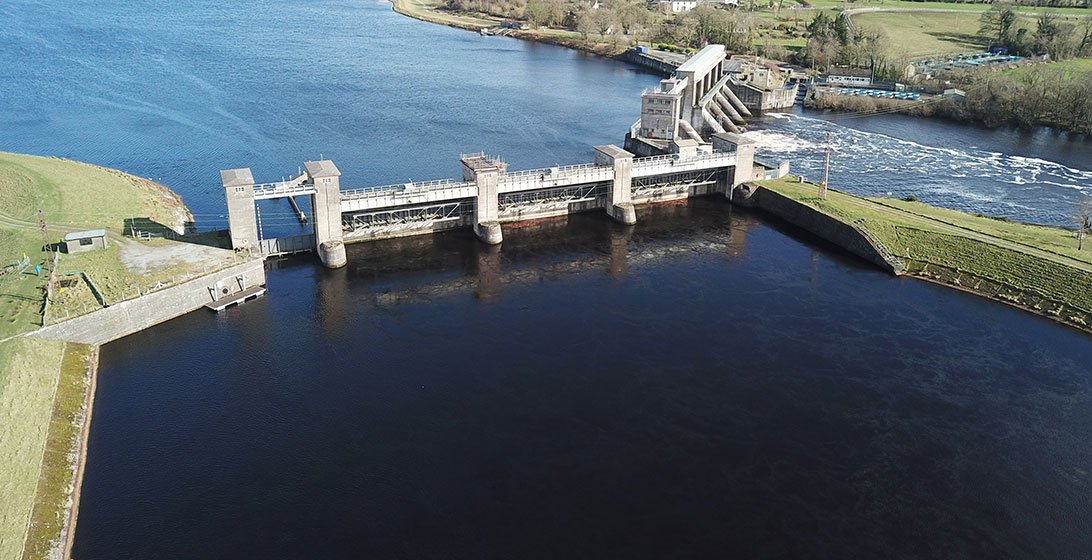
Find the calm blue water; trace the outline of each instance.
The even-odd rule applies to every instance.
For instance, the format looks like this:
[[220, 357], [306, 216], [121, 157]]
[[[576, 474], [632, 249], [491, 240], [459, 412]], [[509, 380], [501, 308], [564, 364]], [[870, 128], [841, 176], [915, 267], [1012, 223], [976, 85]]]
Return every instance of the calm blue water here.
[[[709, 199], [641, 210], [636, 228], [621, 228], [595, 213], [507, 231], [501, 248], [484, 248], [467, 232], [350, 246], [348, 268], [328, 272], [307, 256], [271, 264], [268, 296], [219, 315], [194, 313], [104, 347], [74, 554], [75, 558], [604, 558], [723, 557], [1076, 558], [1092, 550], [1092, 347], [1087, 336], [1008, 307], [923, 282], [887, 277], [779, 222]], [[455, 176], [461, 151], [501, 154], [515, 168], [587, 161], [593, 144], [618, 143], [639, 111], [638, 93], [659, 78], [624, 65], [567, 51], [415, 22], [375, 2], [9, 2], [0, 4], [0, 149], [81, 159], [156, 178], [179, 192], [205, 228], [224, 223], [218, 169], [249, 165], [259, 179], [278, 179], [320, 153], [338, 162], [345, 187]], [[832, 184], [851, 192], [915, 193], [925, 201], [1053, 223], [1089, 181], [1088, 142], [1040, 132], [984, 131], [891, 117], [835, 121], [799, 114], [759, 125], [760, 158], [789, 157], [805, 175], [817, 173], [825, 129], [839, 131]], [[262, 208], [266, 226], [287, 233], [295, 229], [286, 203]]]

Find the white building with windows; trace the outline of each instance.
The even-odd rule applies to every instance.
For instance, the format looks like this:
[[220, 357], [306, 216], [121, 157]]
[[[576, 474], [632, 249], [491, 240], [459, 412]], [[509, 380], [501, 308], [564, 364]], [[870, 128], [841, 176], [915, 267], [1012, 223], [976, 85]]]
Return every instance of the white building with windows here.
[[700, 3], [696, 0], [658, 0], [659, 6], [666, 12], [675, 13], [688, 12], [696, 7]]

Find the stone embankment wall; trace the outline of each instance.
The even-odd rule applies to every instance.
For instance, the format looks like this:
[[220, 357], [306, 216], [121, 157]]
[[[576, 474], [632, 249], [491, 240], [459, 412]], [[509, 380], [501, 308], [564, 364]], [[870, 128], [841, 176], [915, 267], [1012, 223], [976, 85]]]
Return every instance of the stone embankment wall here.
[[96, 345], [112, 341], [200, 308], [213, 300], [209, 289], [222, 281], [231, 283], [239, 276], [243, 276], [247, 287], [265, 285], [264, 261], [256, 259], [218, 271], [184, 283], [122, 302], [76, 318], [40, 329], [31, 336], [42, 338]]
[[753, 192], [743, 194], [736, 202], [746, 206], [756, 206], [819, 237], [840, 247], [893, 274], [900, 273], [883, 256], [862, 233], [850, 225], [785, 196], [771, 190], [759, 186]]

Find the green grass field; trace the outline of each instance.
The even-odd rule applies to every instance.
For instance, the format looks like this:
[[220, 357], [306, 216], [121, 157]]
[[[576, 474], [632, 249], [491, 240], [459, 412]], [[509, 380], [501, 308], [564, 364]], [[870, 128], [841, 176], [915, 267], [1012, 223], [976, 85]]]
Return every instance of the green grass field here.
[[[849, 2], [837, 0], [808, 0], [813, 7], [833, 7], [845, 9], [875, 8], [928, 9], [955, 10], [973, 12], [981, 12], [989, 9], [991, 4], [983, 3], [928, 2], [919, 2], [907, 0], [888, 0]], [[1092, 15], [1092, 9], [1084, 8], [1058, 7], [1017, 6], [1017, 11], [1031, 13], [1055, 13], [1061, 15]]]
[[64, 343], [30, 338], [18, 338], [0, 344], [0, 459], [0, 495], [5, 496], [0, 502], [0, 558], [19, 559], [25, 533], [34, 502], [46, 440], [48, 435], [54, 395], [58, 382]]
[[[187, 215], [180, 201], [173, 194], [152, 182], [117, 171], [88, 164], [60, 159], [0, 152], [0, 266], [18, 262], [26, 254], [31, 258], [32, 268], [22, 274], [10, 273], [0, 277], [0, 339], [40, 327], [45, 278], [33, 275], [33, 265], [44, 265], [46, 260], [41, 232], [38, 226], [38, 210], [42, 211], [49, 228], [48, 241], [55, 244], [69, 231], [104, 228], [120, 236], [127, 218], [138, 217], [161, 223], [172, 223], [185, 220]], [[67, 267], [69, 258], [79, 261], [73, 256], [61, 258]]]
[[935, 57], [945, 55], [982, 51], [983, 39], [977, 35], [979, 13], [932, 13], [928, 12], [908, 13], [881, 12], [853, 15], [853, 22], [860, 29], [871, 31], [880, 29], [887, 36], [892, 49], [898, 44], [899, 53], [912, 59]]
[[1045, 71], [1062, 71], [1064, 79], [1088, 79], [1092, 78], [1092, 59], [1073, 59], [1063, 61], [1031, 66], [1026, 66], [999, 71], [998, 74], [1017, 77], [1034, 72]]
[[1015, 223], [917, 203], [884, 198], [865, 199], [830, 190], [827, 200], [821, 200], [816, 185], [786, 180], [756, 183], [848, 223], [858, 220], [881, 241], [890, 252], [905, 260], [934, 265], [960, 271], [1007, 286], [1043, 295], [1087, 312], [1092, 312], [1092, 293], [1086, 288], [1092, 284], [1092, 243], [1086, 244], [1084, 251], [1078, 251], [1072, 233], [1063, 229]]

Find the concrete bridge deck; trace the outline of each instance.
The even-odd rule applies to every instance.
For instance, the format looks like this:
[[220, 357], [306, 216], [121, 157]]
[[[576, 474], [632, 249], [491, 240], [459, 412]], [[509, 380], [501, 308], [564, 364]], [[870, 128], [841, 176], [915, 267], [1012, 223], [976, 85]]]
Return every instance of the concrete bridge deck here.
[[309, 195], [313, 214], [314, 246], [325, 265], [336, 267], [345, 265], [344, 243], [435, 232], [456, 227], [473, 227], [480, 240], [490, 244], [501, 243], [500, 223], [557, 216], [575, 212], [603, 209], [619, 223], [635, 224], [633, 205], [717, 193], [729, 196], [736, 185], [751, 179], [754, 143], [734, 134], [714, 135], [711, 152], [638, 157], [616, 146], [595, 146], [595, 162], [508, 172], [506, 163], [481, 154], [461, 156], [463, 175], [461, 180], [449, 179], [339, 190], [340, 172], [331, 161], [305, 162], [307, 171], [291, 181], [255, 184], [249, 168], [220, 171], [227, 198], [232, 247], [288, 252], [269, 240], [259, 240], [255, 216], [255, 201], [260, 200]]

